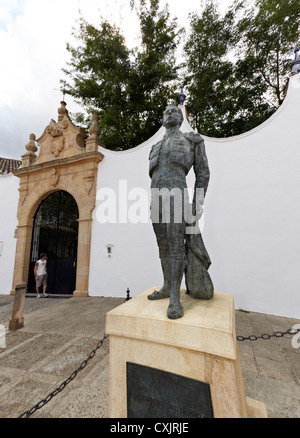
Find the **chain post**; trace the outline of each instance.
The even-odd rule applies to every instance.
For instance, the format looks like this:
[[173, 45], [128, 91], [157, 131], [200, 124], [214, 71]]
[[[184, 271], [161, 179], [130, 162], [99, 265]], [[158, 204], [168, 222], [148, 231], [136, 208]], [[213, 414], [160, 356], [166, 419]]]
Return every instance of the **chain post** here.
[[126, 294], [126, 298], [125, 301], [129, 301], [132, 297], [130, 297], [130, 290], [131, 289], [127, 288]]

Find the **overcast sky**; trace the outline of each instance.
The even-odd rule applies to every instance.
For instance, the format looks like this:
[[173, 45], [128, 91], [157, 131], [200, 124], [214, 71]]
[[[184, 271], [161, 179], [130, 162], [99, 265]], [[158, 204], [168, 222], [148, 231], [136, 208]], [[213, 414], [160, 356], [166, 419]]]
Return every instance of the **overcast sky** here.
[[[96, 25], [100, 22], [99, 16], [103, 16], [116, 24], [122, 29], [129, 48], [137, 45], [137, 21], [129, 6], [129, 0], [0, 0], [0, 131], [0, 157], [20, 159], [21, 155], [26, 152], [25, 146], [28, 142], [30, 132], [34, 133], [38, 138], [52, 119], [57, 120], [57, 110], [62, 99], [62, 94], [59, 90], [60, 82], [64, 75], [61, 69], [65, 67], [68, 59], [68, 53], [66, 49], [66, 43], [72, 41], [71, 35], [72, 29], [79, 17], [79, 9], [86, 20]], [[196, 10], [201, 11], [204, 0], [169, 0], [171, 15], [179, 18], [182, 26], [189, 13]], [[66, 95], [67, 109], [72, 112], [80, 110], [70, 97]], [[220, 0], [220, 12], [224, 12], [231, 0]]]

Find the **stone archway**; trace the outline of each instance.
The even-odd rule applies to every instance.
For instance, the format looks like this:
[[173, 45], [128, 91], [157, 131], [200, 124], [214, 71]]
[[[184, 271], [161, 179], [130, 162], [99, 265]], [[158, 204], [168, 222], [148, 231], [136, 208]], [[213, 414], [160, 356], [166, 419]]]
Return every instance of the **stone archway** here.
[[[77, 204], [79, 213], [78, 226], [78, 239], [76, 281], [76, 288], [73, 295], [78, 296], [88, 296], [88, 288], [91, 235], [92, 213], [95, 206], [98, 163], [103, 159], [103, 155], [97, 150], [101, 142], [99, 138], [96, 116], [90, 129], [90, 136], [86, 137], [84, 130], [74, 125], [69, 118], [65, 102], [61, 102], [61, 106], [58, 110], [58, 122], [51, 121], [40, 138], [36, 140], [34, 134], [30, 134], [30, 140], [26, 147], [27, 152], [22, 156], [22, 167], [14, 171], [15, 175], [20, 178], [19, 199], [17, 216], [18, 220], [16, 252], [12, 290], [13, 295], [15, 285], [21, 281], [27, 281], [29, 264], [33, 223], [33, 218], [38, 206], [48, 195], [56, 191], [61, 190], [68, 192], [73, 196]], [[38, 149], [35, 142], [41, 147], [37, 156], [36, 153]]]

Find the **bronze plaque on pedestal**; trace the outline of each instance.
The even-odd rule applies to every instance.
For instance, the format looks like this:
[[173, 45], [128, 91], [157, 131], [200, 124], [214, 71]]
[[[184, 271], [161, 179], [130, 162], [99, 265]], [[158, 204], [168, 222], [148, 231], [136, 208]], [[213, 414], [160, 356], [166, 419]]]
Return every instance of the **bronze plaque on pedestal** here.
[[201, 381], [153, 368], [133, 363], [127, 362], [127, 418], [213, 418], [213, 411], [209, 384]]

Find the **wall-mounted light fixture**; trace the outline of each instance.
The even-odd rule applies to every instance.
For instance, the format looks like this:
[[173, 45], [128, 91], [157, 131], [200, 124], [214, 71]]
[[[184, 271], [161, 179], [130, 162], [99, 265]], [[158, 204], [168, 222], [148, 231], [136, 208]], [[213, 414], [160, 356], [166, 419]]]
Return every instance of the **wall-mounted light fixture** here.
[[106, 244], [105, 247], [106, 245], [108, 257], [111, 257], [112, 249], [114, 246], [114, 244]]

